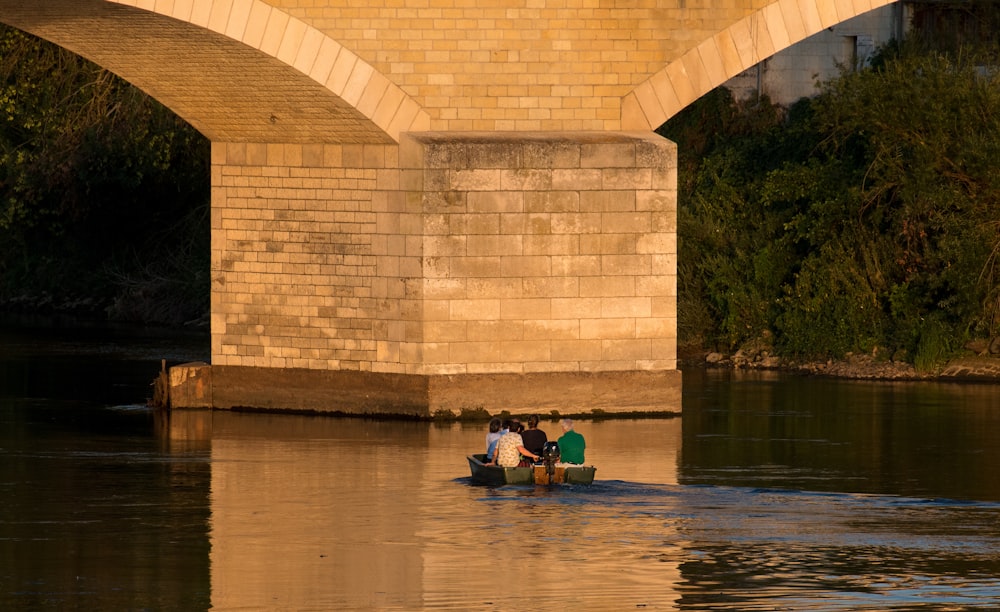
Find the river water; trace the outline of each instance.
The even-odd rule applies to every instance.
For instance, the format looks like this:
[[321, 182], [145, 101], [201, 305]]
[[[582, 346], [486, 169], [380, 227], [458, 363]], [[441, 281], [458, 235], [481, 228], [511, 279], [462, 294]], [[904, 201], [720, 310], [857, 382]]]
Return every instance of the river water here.
[[[593, 487], [483, 487], [470, 484], [465, 456], [482, 448], [486, 423], [446, 424], [200, 411], [159, 415], [144, 407], [162, 358], [170, 363], [207, 358], [207, 337], [122, 329], [21, 324], [0, 329], [0, 610], [524, 610], [991, 610], [1000, 607], [1000, 396], [997, 385], [851, 382], [773, 374], [694, 369], [686, 372], [681, 419], [581, 420], [576, 428], [588, 439], [588, 460], [599, 468]], [[555, 433], [556, 422], [543, 419], [542, 428]]]

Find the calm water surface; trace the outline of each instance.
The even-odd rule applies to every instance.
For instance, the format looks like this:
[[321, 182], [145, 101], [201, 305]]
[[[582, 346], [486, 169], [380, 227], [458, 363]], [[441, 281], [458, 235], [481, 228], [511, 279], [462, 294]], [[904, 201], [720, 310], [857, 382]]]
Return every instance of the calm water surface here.
[[593, 487], [480, 487], [469, 484], [465, 455], [483, 447], [484, 424], [436, 424], [258, 414], [179, 412], [164, 418], [143, 407], [160, 362], [206, 359], [207, 339], [121, 330], [29, 328], [0, 330], [0, 610], [338, 610], [342, 609], [621, 610], [988, 610], [1000, 607], [1000, 405], [998, 386], [924, 383], [864, 383], [721, 371], [685, 371], [684, 417], [675, 419], [583, 421], [577, 425], [588, 441], [588, 459], [599, 467]]

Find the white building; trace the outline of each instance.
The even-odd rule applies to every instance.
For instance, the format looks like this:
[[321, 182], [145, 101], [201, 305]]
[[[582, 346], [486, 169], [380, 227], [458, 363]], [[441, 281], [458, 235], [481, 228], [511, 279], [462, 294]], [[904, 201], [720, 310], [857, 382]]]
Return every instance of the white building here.
[[893, 39], [900, 39], [909, 27], [912, 11], [912, 4], [899, 2], [873, 10], [818, 33], [778, 53], [728, 81], [723, 85], [731, 90], [737, 99], [746, 99], [757, 95], [758, 90], [769, 96], [772, 102], [788, 105], [803, 97], [809, 97], [817, 94], [817, 84], [837, 76], [842, 66], [860, 66], [867, 62], [878, 47]]

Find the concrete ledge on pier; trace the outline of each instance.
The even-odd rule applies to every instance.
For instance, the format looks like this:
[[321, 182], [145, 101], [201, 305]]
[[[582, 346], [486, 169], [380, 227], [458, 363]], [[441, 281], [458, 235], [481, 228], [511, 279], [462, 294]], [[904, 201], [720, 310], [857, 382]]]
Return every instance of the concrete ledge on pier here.
[[167, 394], [169, 406], [194, 409], [201, 409], [212, 408], [212, 385], [211, 366], [203, 362], [193, 362], [171, 367], [167, 374]]
[[429, 376], [349, 371], [330, 371], [185, 364], [170, 369], [170, 408], [203, 408], [303, 412], [373, 416], [424, 418], [459, 416], [465, 411], [484, 410], [492, 414], [508, 411], [517, 415], [529, 412], [571, 414], [679, 413], [681, 408], [681, 371], [658, 371], [569, 372], [516, 374], [435, 375]]

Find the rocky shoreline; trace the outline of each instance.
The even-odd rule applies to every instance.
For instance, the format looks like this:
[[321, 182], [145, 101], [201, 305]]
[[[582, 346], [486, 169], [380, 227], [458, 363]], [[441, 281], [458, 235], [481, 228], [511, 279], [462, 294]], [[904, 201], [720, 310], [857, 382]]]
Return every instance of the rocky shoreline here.
[[767, 350], [755, 351], [740, 350], [730, 355], [716, 352], [702, 351], [686, 355], [679, 361], [693, 366], [753, 370], [774, 370], [849, 379], [903, 381], [936, 380], [991, 382], [1000, 382], [1000, 356], [984, 351], [980, 353], [973, 352], [951, 360], [933, 371], [919, 371], [911, 364], [904, 361], [888, 359], [866, 354], [849, 354], [844, 359], [821, 361], [797, 361], [784, 359], [770, 354]]

